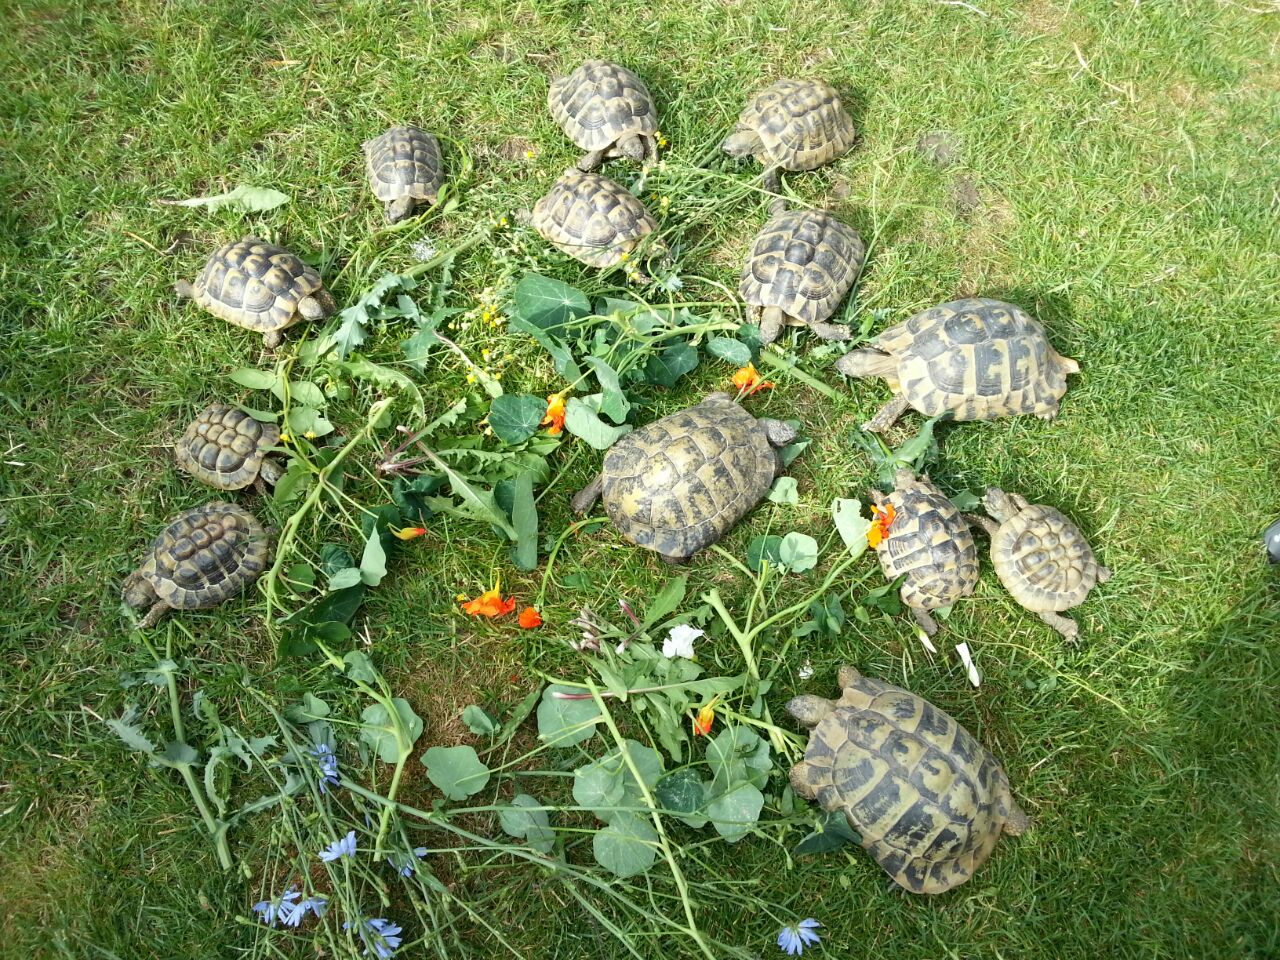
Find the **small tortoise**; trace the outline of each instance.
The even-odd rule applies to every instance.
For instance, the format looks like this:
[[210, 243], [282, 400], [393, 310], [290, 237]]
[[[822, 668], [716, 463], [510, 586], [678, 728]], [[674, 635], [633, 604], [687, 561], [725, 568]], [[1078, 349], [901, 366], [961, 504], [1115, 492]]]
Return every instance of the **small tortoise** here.
[[625, 157], [638, 161], [655, 160], [657, 155], [657, 121], [655, 104], [646, 86], [634, 72], [615, 63], [593, 59], [585, 62], [568, 76], [555, 79], [549, 88], [548, 105], [554, 119], [572, 141], [587, 152], [578, 163], [578, 169], [584, 172], [594, 170], [606, 159]]
[[1031, 504], [1023, 497], [992, 487], [987, 490], [983, 500], [984, 507], [992, 519], [971, 514], [968, 519], [985, 529], [991, 539], [991, 560], [999, 579], [1017, 602], [1040, 617], [1069, 641], [1075, 640], [1079, 630], [1078, 624], [1060, 613], [1082, 604], [1095, 585], [1109, 580], [1113, 572], [1098, 563], [1090, 545], [1078, 527], [1059, 511], [1046, 505]]
[[194, 284], [180, 280], [174, 287], [179, 296], [193, 299], [211, 314], [238, 326], [263, 333], [265, 346], [271, 350], [283, 342], [281, 331], [305, 319], [323, 319], [336, 311], [337, 305], [316, 271], [287, 250], [253, 237], [247, 237], [223, 246], [212, 254]]
[[[771, 192], [779, 191], [779, 170], [800, 171], [813, 170], [830, 162], [847, 152], [855, 142], [854, 124], [834, 88], [823, 82], [781, 79], [758, 93], [741, 113], [734, 132], [721, 145], [724, 152], [735, 158], [753, 156], [764, 168], [763, 187]], [[786, 209], [783, 197], [775, 197], [770, 206], [771, 213], [776, 214]]]
[[135, 610], [150, 607], [139, 625], [140, 630], [150, 628], [170, 609], [183, 610], [211, 608], [238, 594], [255, 581], [270, 561], [272, 550], [268, 534], [253, 515], [232, 503], [214, 502], [187, 511], [173, 519], [153, 542], [143, 563], [125, 582], [123, 592], [125, 603]]
[[[580, 262], [603, 269], [614, 267], [630, 257], [646, 236], [657, 230], [657, 222], [637, 197], [610, 179], [601, 175], [569, 169], [535, 205], [531, 219], [532, 225], [544, 239]], [[656, 253], [664, 250], [656, 238], [649, 244]]]
[[656, 551], [668, 562], [682, 562], [722, 537], [765, 496], [783, 466], [777, 449], [795, 440], [797, 430], [782, 421], [755, 418], [726, 393], [714, 393], [695, 406], [663, 418], [621, 438], [605, 454], [601, 474], [573, 498], [572, 508], [581, 515], [602, 496], [606, 513], [625, 538], [635, 544]]
[[769, 220], [758, 233], [741, 276], [739, 293], [748, 305], [748, 319], [759, 324], [762, 343], [769, 344], [779, 336], [783, 325], [807, 325], [817, 336], [829, 340], [848, 340], [851, 334], [845, 325], [826, 323], [858, 275], [865, 261], [865, 247], [857, 231], [824, 210], [786, 212]]
[[175, 447], [175, 458], [180, 468], [205, 483], [221, 490], [239, 490], [253, 484], [260, 493], [265, 493], [267, 485], [274, 485], [284, 473], [279, 463], [268, 457], [269, 451], [280, 443], [281, 432], [275, 424], [260, 422], [241, 409], [220, 403], [214, 403], [201, 412], [191, 423]]
[[875, 490], [870, 493], [886, 532], [875, 549], [886, 578], [893, 579], [906, 575], [899, 594], [902, 602], [911, 609], [918, 624], [932, 637], [939, 627], [928, 611], [950, 605], [973, 592], [978, 578], [978, 561], [976, 549], [968, 523], [948, 498], [926, 478], [918, 478], [907, 468], [895, 473], [895, 490], [887, 496]]
[[836, 369], [850, 377], [884, 377], [896, 394], [863, 428], [874, 432], [889, 428], [909, 406], [930, 418], [950, 411], [956, 420], [985, 420], [1028, 413], [1049, 421], [1057, 416], [1060, 400], [1067, 388], [1066, 375], [1080, 372], [1078, 363], [1055, 352], [1041, 326], [1024, 311], [1013, 304], [985, 298], [970, 298], [940, 304], [880, 333], [869, 347], [852, 351], [836, 362]]
[[418, 204], [434, 202], [443, 183], [443, 167], [439, 143], [433, 135], [411, 125], [397, 125], [390, 128], [382, 134], [363, 143], [369, 184], [376, 198], [386, 204], [386, 218], [389, 223], [396, 223], [411, 216]]
[[967, 881], [989, 857], [1002, 833], [1018, 836], [1033, 824], [1014, 799], [1005, 773], [998, 761], [954, 718], [918, 696], [889, 683], [861, 676], [857, 670], [847, 665], [838, 672], [842, 695], [835, 701], [812, 695], [800, 695], [789, 702], [786, 709], [811, 731], [804, 760], [792, 768], [789, 779], [796, 795], [817, 801], [824, 810], [844, 813], [865, 849], [901, 888], [916, 894], [941, 894]]

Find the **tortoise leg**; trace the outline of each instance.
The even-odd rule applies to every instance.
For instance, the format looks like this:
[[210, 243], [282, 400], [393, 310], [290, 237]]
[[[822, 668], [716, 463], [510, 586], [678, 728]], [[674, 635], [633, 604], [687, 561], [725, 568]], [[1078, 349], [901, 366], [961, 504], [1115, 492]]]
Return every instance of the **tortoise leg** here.
[[386, 218], [388, 222], [393, 224], [408, 218], [414, 212], [415, 202], [413, 197], [406, 196], [386, 203]]
[[198, 292], [191, 283], [185, 280], [179, 280], [174, 285], [174, 291], [180, 297], [188, 299], [194, 299], [198, 297]]
[[1000, 526], [989, 518], [978, 514], [963, 514], [962, 517], [971, 527], [977, 527], [985, 531], [989, 537], [994, 537]]
[[1027, 815], [1013, 798], [1011, 794], [1006, 799], [1007, 809], [1005, 813], [1005, 822], [1003, 826], [1003, 832], [1013, 836], [1018, 836], [1031, 829], [1034, 825], [1034, 821]]
[[280, 346], [283, 341], [283, 337], [280, 331], [274, 330], [264, 333], [263, 337], [264, 347], [268, 350], [274, 350]]
[[936, 635], [939, 629], [937, 622], [932, 617], [927, 610], [917, 607], [911, 608], [914, 617], [918, 624], [923, 629], [927, 636], [932, 637]]
[[1075, 643], [1078, 637], [1079, 625], [1074, 621], [1057, 613], [1049, 611], [1044, 611], [1037, 613], [1043, 621], [1061, 634], [1068, 643]]
[[591, 172], [600, 166], [604, 159], [606, 154], [606, 149], [601, 149], [584, 154], [577, 164], [577, 169], [583, 172]]
[[575, 514], [582, 515], [589, 511], [601, 497], [602, 489], [602, 477], [598, 474], [590, 483], [576, 494], [570, 501], [571, 508]]
[[812, 800], [816, 799], [816, 793], [808, 781], [809, 764], [802, 760], [790, 769], [789, 780], [795, 795], [807, 800]]
[[810, 330], [821, 339], [829, 341], [848, 341], [852, 335], [850, 330], [846, 325], [816, 321], [808, 324]]
[[785, 198], [778, 195], [781, 188], [780, 179], [780, 171], [777, 166], [766, 168], [761, 177], [762, 188], [769, 193], [774, 195], [769, 202], [768, 211], [770, 217], [776, 217], [786, 212], [787, 207]]
[[138, 624], [138, 630], [147, 630], [154, 626], [171, 608], [168, 603], [161, 601], [157, 601], [150, 609], [143, 619]]
[[909, 405], [907, 398], [904, 394], [898, 393], [888, 403], [884, 405], [872, 419], [863, 424], [863, 429], [869, 432], [879, 433], [887, 429], [905, 412]]
[[1109, 568], [1101, 566], [1098, 566], [1097, 573], [1097, 583], [1103, 583], [1109, 580], [1113, 575], [1113, 571]]
[[769, 306], [760, 313], [759, 322], [760, 342], [766, 345], [774, 342], [781, 334], [786, 317], [780, 307], [774, 306]]

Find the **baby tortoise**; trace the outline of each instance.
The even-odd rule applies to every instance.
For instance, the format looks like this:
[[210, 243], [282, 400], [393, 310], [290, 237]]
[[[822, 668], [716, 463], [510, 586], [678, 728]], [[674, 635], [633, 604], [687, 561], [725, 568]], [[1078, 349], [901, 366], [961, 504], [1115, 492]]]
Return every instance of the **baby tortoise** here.
[[193, 299], [208, 312], [235, 325], [262, 333], [265, 346], [272, 350], [283, 341], [281, 331], [305, 319], [323, 319], [336, 311], [337, 305], [316, 271], [287, 250], [253, 237], [248, 237], [222, 246], [212, 254], [194, 284], [181, 280], [174, 286], [178, 296]]
[[1050, 344], [1041, 326], [1020, 308], [1012, 304], [985, 298], [968, 298], [934, 306], [879, 334], [868, 347], [852, 351], [836, 362], [836, 369], [848, 377], [885, 377], [895, 395], [864, 427], [868, 431], [885, 431], [910, 407], [930, 418], [950, 411], [955, 420], [985, 420], [1028, 413], [1052, 421], [1067, 387], [1066, 376], [1080, 371], [1076, 361], [1060, 356]]
[[918, 624], [931, 637], [939, 628], [929, 611], [950, 605], [973, 592], [978, 578], [978, 557], [969, 525], [949, 499], [926, 478], [917, 478], [910, 469], [899, 469], [895, 475], [895, 490], [887, 496], [876, 490], [870, 491], [878, 514], [885, 526], [885, 534], [875, 548], [885, 576], [891, 581], [906, 575], [900, 590], [901, 600], [912, 612]]
[[1060, 613], [1083, 603], [1094, 586], [1111, 578], [1112, 571], [1098, 563], [1090, 545], [1078, 527], [1059, 511], [1046, 505], [1031, 504], [1023, 497], [991, 487], [986, 492], [982, 502], [991, 519], [973, 514], [967, 518], [987, 531], [991, 540], [991, 561], [1000, 580], [1016, 601], [1056, 630], [1068, 641], [1075, 641], [1079, 631], [1078, 624]]
[[206, 484], [222, 490], [240, 490], [252, 484], [262, 495], [283, 476], [284, 468], [267, 454], [280, 443], [281, 432], [274, 423], [258, 421], [241, 409], [220, 403], [214, 403], [201, 412], [191, 423], [175, 447], [175, 456], [178, 467]]
[[847, 340], [851, 336], [847, 325], [827, 323], [864, 265], [866, 249], [857, 231], [824, 210], [784, 212], [768, 221], [756, 237], [741, 276], [739, 292], [748, 307], [747, 319], [759, 325], [762, 343], [769, 344], [778, 338], [784, 325], [807, 325], [820, 339]]
[[209, 609], [240, 593], [257, 579], [271, 560], [272, 549], [269, 536], [254, 516], [238, 506], [222, 502], [213, 502], [187, 511], [173, 519], [151, 544], [142, 565], [126, 579], [123, 590], [124, 602], [135, 610], [150, 608], [139, 624], [141, 630], [152, 627], [170, 610]]
[[[532, 225], [543, 238], [578, 261], [602, 269], [612, 268], [629, 259], [648, 235], [657, 230], [658, 224], [638, 198], [610, 179], [601, 175], [569, 169], [536, 204], [530, 219]], [[664, 248], [654, 238], [648, 245], [656, 252], [662, 252]]]
[[839, 670], [840, 696], [836, 701], [808, 694], [791, 699], [786, 708], [810, 733], [804, 760], [792, 768], [789, 779], [796, 795], [817, 801], [824, 810], [844, 813], [865, 849], [901, 888], [916, 894], [941, 894], [967, 881], [989, 857], [1002, 833], [1018, 836], [1033, 824], [1016, 802], [1002, 766], [964, 727], [942, 710], [900, 687], [860, 675], [851, 665]]
[[636, 545], [656, 551], [668, 562], [682, 562], [721, 538], [762, 499], [783, 467], [778, 450], [796, 439], [796, 429], [781, 421], [751, 416], [727, 393], [714, 393], [695, 406], [663, 418], [621, 438], [605, 454], [601, 474], [572, 499], [572, 508], [581, 515], [602, 497], [607, 515], [624, 537]]
[[578, 169], [587, 172], [595, 169], [606, 159], [625, 157], [638, 161], [655, 161], [657, 156], [657, 121], [655, 104], [643, 81], [633, 71], [614, 63], [595, 59], [587, 61], [567, 76], [556, 79], [551, 83], [548, 95], [548, 106], [555, 121], [575, 144], [587, 152], [578, 163]]
[[[759, 92], [748, 104], [740, 116], [734, 131], [721, 145], [723, 151], [733, 158], [752, 156], [764, 167], [762, 186], [773, 194], [779, 190], [779, 171], [811, 171], [838, 158], [853, 146], [856, 136], [852, 119], [844, 108], [835, 89], [822, 81], [782, 79]], [[778, 195], [770, 203], [770, 214], [775, 215], [786, 210], [785, 200]]]
[[369, 184], [376, 198], [384, 203], [387, 222], [394, 224], [411, 216], [418, 205], [434, 203], [443, 184], [443, 167], [439, 143], [433, 135], [411, 125], [398, 125], [363, 143]]

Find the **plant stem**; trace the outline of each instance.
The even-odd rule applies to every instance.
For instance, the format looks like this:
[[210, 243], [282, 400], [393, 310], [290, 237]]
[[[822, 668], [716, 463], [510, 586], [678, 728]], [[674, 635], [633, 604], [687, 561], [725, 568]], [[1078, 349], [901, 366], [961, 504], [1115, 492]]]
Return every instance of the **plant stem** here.
[[837, 392], [822, 382], [802, 371], [779, 355], [770, 350], [762, 350], [759, 355], [762, 362], [798, 380], [832, 400], [837, 400], [841, 397]]

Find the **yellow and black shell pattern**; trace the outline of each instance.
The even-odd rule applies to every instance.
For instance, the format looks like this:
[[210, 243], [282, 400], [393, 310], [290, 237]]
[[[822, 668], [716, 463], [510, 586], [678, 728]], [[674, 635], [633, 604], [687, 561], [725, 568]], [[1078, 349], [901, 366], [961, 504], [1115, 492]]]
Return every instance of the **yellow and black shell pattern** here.
[[175, 458], [179, 468], [214, 488], [231, 491], [242, 489], [253, 483], [262, 471], [264, 459], [271, 449], [279, 444], [281, 435], [277, 424], [258, 421], [241, 409], [222, 403], [214, 403], [202, 411], [189, 425], [175, 448]]
[[671, 414], [619, 439], [608, 451], [603, 460], [601, 494], [607, 515], [625, 538], [635, 544], [655, 551], [671, 561], [682, 561], [721, 538], [766, 495], [779, 469], [779, 459], [759, 421], [726, 395], [716, 395], [686, 410]]
[[909, 607], [926, 611], [949, 605], [972, 593], [978, 580], [978, 557], [971, 529], [953, 503], [928, 478], [916, 478], [907, 471], [899, 471], [894, 492], [880, 498], [882, 510], [891, 511], [887, 532], [876, 547], [877, 555], [885, 575], [890, 581], [905, 575], [900, 593], [902, 601]]
[[740, 278], [739, 293], [746, 304], [762, 308], [779, 307], [791, 325], [808, 324], [824, 321], [834, 312], [860, 272], [865, 261], [866, 250], [858, 232], [825, 210], [798, 210], [783, 213], [770, 219], [757, 234]]
[[1018, 602], [1029, 610], [1059, 612], [1082, 604], [1096, 584], [1110, 575], [1098, 562], [1090, 545], [1078, 527], [1056, 508], [1040, 504], [1029, 504], [1019, 498], [1022, 507], [1015, 515], [1001, 523], [991, 540], [991, 560], [1000, 580]]
[[613, 267], [625, 260], [647, 235], [657, 230], [658, 224], [640, 200], [620, 185], [605, 176], [571, 169], [567, 171], [535, 205], [531, 223], [543, 238], [578, 261], [602, 269]]
[[135, 575], [150, 583], [158, 599], [175, 609], [199, 609], [213, 607], [240, 593], [260, 576], [271, 560], [270, 537], [254, 516], [238, 506], [223, 502], [213, 502], [185, 512], [172, 520], [152, 543], [147, 556]]
[[843, 812], [866, 850], [900, 887], [915, 894], [941, 894], [967, 881], [990, 856], [1004, 830], [1018, 834], [1030, 824], [1013, 797], [1002, 765], [961, 725], [942, 710], [905, 689], [849, 671], [841, 673], [847, 685], [824, 717], [811, 730], [804, 760], [792, 770], [791, 782], [798, 795], [815, 800], [828, 812]]
[[1039, 323], [1014, 304], [986, 298], [970, 298], [940, 304], [882, 332], [871, 344], [895, 357], [898, 363], [897, 381], [910, 406], [928, 417], [950, 411], [956, 420], [985, 420], [1030, 413], [1047, 420], [1055, 417], [1067, 387], [1066, 376], [1079, 371], [1077, 362], [1056, 353]]
[[755, 156], [763, 166], [795, 171], [813, 170], [834, 160], [850, 150], [856, 139], [854, 124], [834, 88], [822, 81], [781, 79], [758, 93], [740, 115], [735, 132], [750, 132], [760, 136], [761, 146]]
[[363, 143], [369, 184], [376, 198], [386, 204], [407, 197], [422, 201], [434, 201], [443, 183], [443, 167], [439, 143], [433, 135], [411, 125], [397, 125], [391, 127], [382, 134]]
[[311, 297], [326, 316], [336, 310], [336, 304], [316, 271], [288, 250], [255, 238], [250, 237], [223, 245], [211, 255], [194, 285], [197, 302], [212, 314], [235, 325], [265, 333], [283, 330], [304, 319], [298, 305], [304, 298]]
[[653, 138], [658, 130], [656, 110], [652, 96], [642, 80], [633, 71], [615, 63], [593, 59], [585, 62], [570, 74], [551, 83], [548, 95], [548, 106], [555, 121], [572, 141], [584, 150], [592, 151], [606, 149], [625, 136], [636, 135], [646, 138]]

